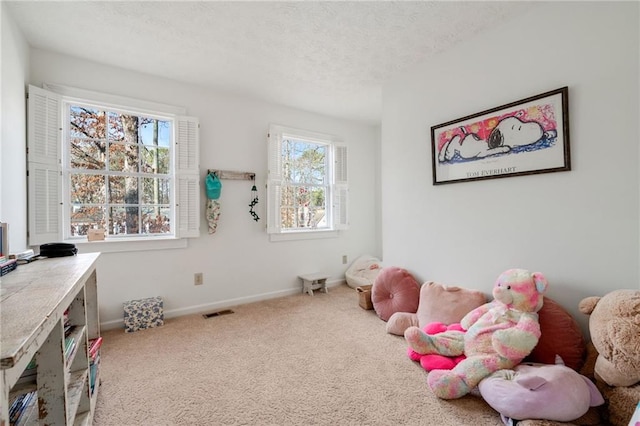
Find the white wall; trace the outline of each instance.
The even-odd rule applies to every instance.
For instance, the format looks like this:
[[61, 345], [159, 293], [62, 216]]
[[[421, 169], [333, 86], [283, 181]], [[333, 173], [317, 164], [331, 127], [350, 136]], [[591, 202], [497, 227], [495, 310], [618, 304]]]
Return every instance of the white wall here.
[[[201, 172], [203, 179], [208, 168], [256, 172], [260, 200], [256, 211], [262, 219], [257, 223], [251, 219], [248, 204], [251, 200], [251, 181], [224, 181], [221, 199], [222, 211], [217, 232], [209, 236], [204, 218], [204, 188], [202, 192], [202, 210], [201, 237], [189, 241], [188, 248], [142, 252], [104, 253], [99, 262], [99, 291], [101, 320], [106, 327], [121, 325], [123, 301], [159, 295], [164, 299], [166, 316], [220, 308], [261, 299], [299, 292], [302, 287], [296, 275], [321, 270], [329, 273], [334, 281], [342, 280], [347, 266], [342, 264], [342, 255], [347, 255], [350, 261], [364, 253], [379, 255], [378, 204], [374, 185], [379, 149], [378, 129], [371, 126], [345, 121], [215, 92], [203, 88], [38, 50], [31, 50], [30, 84], [41, 85], [43, 81], [186, 107], [188, 114], [199, 117], [201, 124]], [[264, 188], [267, 166], [266, 155], [268, 126], [271, 122], [303, 129], [338, 135], [349, 145], [351, 228], [338, 238], [270, 243], [264, 227], [266, 222], [266, 197]], [[204, 286], [193, 286], [194, 272], [204, 272]]]
[[0, 6], [1, 22], [1, 63], [0, 96], [1, 103], [0, 126], [0, 222], [5, 222], [9, 224], [9, 245], [11, 253], [26, 250], [26, 173], [25, 152], [26, 146], [25, 83], [28, 79], [29, 61], [29, 48], [25, 39], [15, 25], [3, 2]]
[[[407, 268], [421, 279], [480, 289], [489, 295], [494, 281], [502, 271], [516, 266], [545, 273], [550, 283], [547, 295], [567, 307], [586, 332], [587, 317], [576, 310], [582, 297], [604, 294], [617, 288], [639, 288], [639, 78], [639, 3], [552, 2], [538, 5], [529, 13], [449, 51], [384, 86], [381, 147], [383, 248], [384, 262]], [[570, 134], [572, 171], [433, 186], [431, 174], [430, 126], [564, 86], [569, 86]]]

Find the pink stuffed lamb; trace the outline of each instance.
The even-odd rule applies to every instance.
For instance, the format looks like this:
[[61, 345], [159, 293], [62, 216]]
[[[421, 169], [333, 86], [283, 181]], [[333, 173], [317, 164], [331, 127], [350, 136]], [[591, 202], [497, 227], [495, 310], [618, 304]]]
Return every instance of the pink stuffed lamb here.
[[405, 338], [411, 349], [420, 354], [438, 354], [449, 356], [465, 355], [466, 359], [459, 363], [451, 370], [432, 370], [427, 377], [428, 385], [439, 398], [446, 399], [458, 398], [470, 392], [483, 378], [500, 369], [511, 369], [518, 364], [534, 349], [541, 335], [537, 312], [543, 305], [543, 295], [548, 285], [546, 278], [540, 272], [532, 273], [523, 269], [510, 269], [501, 274], [494, 285], [493, 292], [494, 300], [471, 311], [462, 319], [461, 324], [466, 332], [453, 330], [429, 336], [417, 327], [409, 327], [405, 333]]

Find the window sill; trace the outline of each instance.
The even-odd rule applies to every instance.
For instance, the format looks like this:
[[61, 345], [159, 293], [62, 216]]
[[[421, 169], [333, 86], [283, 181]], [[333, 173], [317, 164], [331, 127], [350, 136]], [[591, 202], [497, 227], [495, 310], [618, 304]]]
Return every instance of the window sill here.
[[105, 240], [103, 241], [69, 240], [65, 242], [75, 244], [79, 253], [83, 253], [100, 252], [104, 253], [115, 252], [122, 252], [143, 251], [169, 249], [186, 248], [188, 242], [186, 238], [179, 239], [177, 238], [160, 238], [156, 239], [150, 239], [130, 240], [124, 241], [120, 240], [116, 241], [112, 241]]
[[333, 238], [337, 238], [339, 235], [339, 231], [335, 230], [329, 231], [307, 231], [295, 232], [279, 233], [269, 234], [269, 238], [271, 242], [287, 241], [304, 240], [318, 239]]

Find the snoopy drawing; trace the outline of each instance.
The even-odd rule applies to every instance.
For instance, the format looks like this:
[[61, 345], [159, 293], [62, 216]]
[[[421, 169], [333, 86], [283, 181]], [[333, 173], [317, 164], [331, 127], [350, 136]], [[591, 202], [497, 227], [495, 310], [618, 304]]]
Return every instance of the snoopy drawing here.
[[439, 153], [439, 162], [451, 161], [457, 152], [462, 159], [473, 159], [482, 158], [498, 154], [508, 153], [511, 149], [515, 147], [533, 144], [540, 140], [543, 136], [549, 138], [553, 137], [557, 134], [555, 130], [545, 132], [541, 125], [537, 122], [533, 121], [525, 122], [514, 116], [503, 118], [491, 132], [486, 140], [481, 139], [477, 134], [471, 133], [467, 133], [465, 128], [461, 128], [465, 134], [463, 138], [459, 135], [454, 136], [451, 140], [444, 144]]

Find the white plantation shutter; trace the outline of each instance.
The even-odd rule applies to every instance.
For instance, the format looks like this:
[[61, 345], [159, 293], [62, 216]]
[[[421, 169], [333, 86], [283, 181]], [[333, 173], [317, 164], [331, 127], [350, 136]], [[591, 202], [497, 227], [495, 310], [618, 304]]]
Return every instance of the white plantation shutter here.
[[61, 98], [58, 94], [30, 85], [28, 95], [28, 152], [29, 156], [28, 161], [33, 161], [41, 163], [54, 164], [60, 165], [61, 139], [61, 110], [60, 106]]
[[334, 143], [333, 149], [334, 157], [334, 173], [333, 200], [333, 214], [334, 228], [340, 230], [348, 229], [349, 224], [348, 219], [348, 178], [347, 155], [347, 146], [339, 143]]
[[[28, 231], [29, 245], [33, 246], [51, 242], [61, 241], [63, 228], [69, 225], [66, 216], [71, 212], [64, 210], [63, 183], [61, 155], [63, 151], [62, 124], [62, 107], [65, 99], [62, 95], [29, 85], [27, 134], [28, 188]], [[175, 222], [172, 227], [177, 238], [199, 237], [200, 216], [199, 207], [200, 200], [199, 157], [199, 124], [197, 118], [174, 116], [172, 111], [171, 115], [175, 117], [175, 141], [174, 184]], [[117, 104], [123, 105], [132, 100], [123, 97]]]
[[27, 140], [28, 196], [28, 227], [29, 245], [33, 246], [61, 240], [61, 217], [62, 212], [61, 197], [61, 114], [61, 100], [60, 95], [29, 85], [28, 101]]
[[176, 117], [176, 123], [176, 217], [177, 221], [176, 236], [180, 238], [192, 238], [199, 237], [200, 231], [200, 213], [199, 209], [200, 199], [199, 156], [199, 119], [192, 117]]
[[199, 173], [199, 122], [197, 118], [184, 116], [180, 117], [176, 117], [176, 162], [176, 172]]
[[268, 138], [268, 166], [267, 189], [267, 233], [279, 233], [281, 230], [281, 207], [282, 169], [282, 130], [277, 126], [271, 126]]

